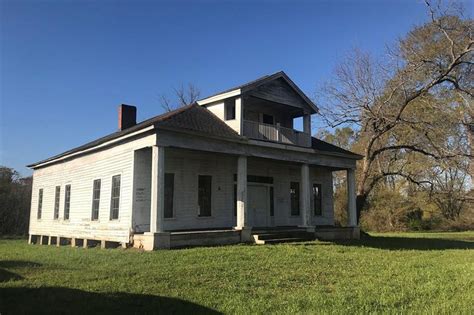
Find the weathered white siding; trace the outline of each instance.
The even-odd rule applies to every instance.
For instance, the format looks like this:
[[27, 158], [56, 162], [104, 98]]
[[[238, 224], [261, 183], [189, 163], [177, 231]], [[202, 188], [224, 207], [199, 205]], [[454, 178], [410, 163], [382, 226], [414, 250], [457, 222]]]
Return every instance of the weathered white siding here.
[[[175, 174], [174, 207], [174, 218], [165, 219], [164, 230], [195, 229], [225, 227], [232, 227], [236, 225], [236, 218], [234, 214], [234, 176], [237, 170], [237, 156], [167, 148], [165, 152], [165, 172]], [[299, 225], [303, 222], [301, 216], [292, 216], [290, 210], [290, 181], [301, 182], [301, 165], [256, 158], [248, 158], [248, 175], [268, 176], [274, 178], [274, 214], [272, 225], [278, 226]], [[323, 216], [312, 216], [313, 225], [332, 225], [334, 221], [332, 186], [332, 173], [327, 169], [315, 167], [310, 167], [311, 186], [314, 182], [322, 184], [323, 200], [322, 198]], [[212, 217], [198, 217], [198, 175], [212, 175]], [[311, 197], [311, 212], [313, 208], [313, 201]]]
[[225, 120], [225, 111], [224, 100], [217, 102], [212, 104], [206, 105], [206, 108], [219, 118], [224, 121], [227, 125], [233, 129], [238, 133], [241, 134], [242, 114], [242, 106], [241, 97], [235, 99], [235, 110], [236, 114], [235, 119], [231, 120]]
[[[97, 239], [103, 239], [111, 241], [128, 242], [130, 234], [132, 209], [132, 194], [134, 159], [134, 150], [151, 145], [156, 141], [156, 136], [151, 135], [106, 149], [102, 151], [78, 157], [68, 161], [47, 166], [34, 170], [33, 177], [33, 187], [30, 223], [30, 234]], [[119, 219], [110, 221], [111, 182], [112, 176], [121, 174], [121, 185]], [[91, 221], [93, 183], [94, 179], [101, 179], [101, 192], [100, 199], [99, 220]], [[71, 184], [70, 220], [64, 220], [64, 191], [67, 184]], [[60, 209], [58, 221], [53, 219], [55, 186], [61, 186]], [[43, 193], [42, 218], [37, 220], [38, 192], [42, 187]]]

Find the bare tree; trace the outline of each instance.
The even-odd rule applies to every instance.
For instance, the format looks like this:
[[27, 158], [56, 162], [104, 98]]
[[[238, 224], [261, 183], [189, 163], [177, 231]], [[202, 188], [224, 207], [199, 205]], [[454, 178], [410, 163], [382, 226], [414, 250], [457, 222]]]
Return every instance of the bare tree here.
[[168, 112], [176, 109], [193, 103], [197, 101], [200, 96], [200, 91], [194, 84], [190, 83], [186, 86], [182, 85], [178, 88], [173, 88], [174, 95], [173, 99], [164, 94], [160, 94], [159, 97], [160, 104], [163, 109]]
[[357, 208], [359, 216], [371, 191], [379, 181], [387, 177], [399, 177], [418, 185], [432, 185], [425, 170], [430, 164], [445, 159], [465, 158], [469, 156], [466, 127], [462, 124], [462, 113], [472, 111], [472, 102], [474, 94], [473, 59], [473, 20], [465, 19], [451, 8], [443, 11], [426, 1], [431, 21], [410, 31], [405, 38], [400, 39], [395, 47], [388, 49], [387, 60], [376, 60], [366, 53], [356, 51], [336, 69], [334, 79], [326, 84], [319, 93], [322, 116], [331, 127], [349, 125], [357, 129], [359, 142], [354, 148], [364, 156], [358, 175], [357, 198]]

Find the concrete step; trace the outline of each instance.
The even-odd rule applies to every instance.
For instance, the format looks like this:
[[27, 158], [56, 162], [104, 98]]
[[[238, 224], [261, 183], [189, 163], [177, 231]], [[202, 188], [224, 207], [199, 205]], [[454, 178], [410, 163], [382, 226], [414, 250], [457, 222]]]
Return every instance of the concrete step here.
[[285, 232], [280, 232], [262, 233], [254, 234], [254, 237], [256, 237], [260, 240], [278, 239], [287, 238], [302, 238], [309, 239], [314, 238], [314, 233], [310, 233], [305, 231], [283, 231]]
[[278, 231], [256, 232], [253, 233], [253, 238], [256, 244], [271, 244], [289, 242], [297, 242], [315, 240], [315, 236], [314, 233], [307, 232], [306, 230], [299, 229], [297, 230], [284, 230]]
[[305, 238], [291, 237], [287, 237], [289, 238], [278, 238], [262, 240], [256, 240], [255, 243], [259, 245], [267, 245], [283, 243], [302, 242], [309, 241], [309, 239]]

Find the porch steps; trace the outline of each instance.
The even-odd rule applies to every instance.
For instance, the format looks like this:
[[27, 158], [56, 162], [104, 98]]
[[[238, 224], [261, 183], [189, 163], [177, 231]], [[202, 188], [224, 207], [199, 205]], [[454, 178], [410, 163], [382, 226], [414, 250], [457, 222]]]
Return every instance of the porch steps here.
[[314, 233], [310, 233], [303, 229], [293, 229], [289, 230], [280, 230], [258, 231], [254, 231], [252, 234], [255, 244], [261, 245], [270, 244], [286, 243], [295, 242], [303, 242], [313, 240], [315, 239]]

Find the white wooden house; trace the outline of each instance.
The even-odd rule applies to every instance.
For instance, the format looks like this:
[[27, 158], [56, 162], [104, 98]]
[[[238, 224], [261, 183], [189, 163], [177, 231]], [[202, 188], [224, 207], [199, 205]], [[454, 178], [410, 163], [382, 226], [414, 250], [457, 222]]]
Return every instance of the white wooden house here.
[[[125, 105], [119, 106], [119, 130], [107, 136], [39, 162], [29, 165], [34, 171], [29, 234], [31, 243], [68, 244], [85, 247], [99, 241], [104, 246], [115, 243], [148, 249], [165, 248], [196, 245], [247, 242], [266, 243], [274, 241], [314, 238], [357, 238], [360, 232], [356, 222], [354, 172], [359, 155], [311, 137], [311, 117], [318, 109], [284, 72], [279, 72], [203, 99], [194, 104], [160, 115], [136, 124], [136, 107]], [[334, 226], [333, 191], [332, 172], [347, 170], [348, 194], [348, 225], [343, 228]], [[299, 117], [303, 117], [303, 131], [294, 130], [293, 120]]]

